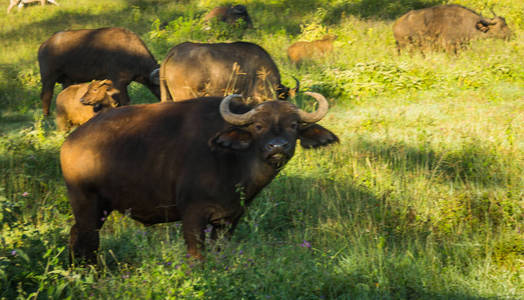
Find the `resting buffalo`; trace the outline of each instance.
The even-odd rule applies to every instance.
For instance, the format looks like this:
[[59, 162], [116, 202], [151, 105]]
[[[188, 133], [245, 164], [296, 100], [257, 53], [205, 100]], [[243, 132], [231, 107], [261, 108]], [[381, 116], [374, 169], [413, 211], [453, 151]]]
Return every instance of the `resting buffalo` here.
[[40, 5], [43, 6], [45, 5], [46, 1], [57, 6], [59, 6], [59, 4], [54, 0], [10, 0], [10, 4], [7, 9], [7, 13], [10, 13], [11, 9], [15, 6], [18, 5], [18, 9], [21, 9], [24, 5], [25, 4], [36, 2], [40, 2]]
[[215, 18], [223, 22], [231, 24], [237, 24], [238, 20], [242, 20], [242, 25], [248, 28], [252, 28], [253, 26], [252, 21], [249, 15], [245, 6], [243, 5], [236, 5], [234, 6], [228, 5], [226, 6], [222, 6], [216, 7], [209, 12], [204, 18], [205, 21], [209, 21]]
[[71, 229], [70, 246], [75, 256], [86, 258], [92, 261], [99, 244], [99, 231], [108, 215], [114, 210], [127, 214], [146, 225], [182, 220], [183, 234], [190, 255], [201, 259], [204, 237], [204, 230], [209, 223], [213, 226], [211, 237], [216, 238], [220, 233], [231, 234], [245, 210], [245, 206], [272, 180], [294, 154], [297, 139], [301, 140], [302, 148], [315, 148], [338, 142], [337, 136], [317, 123], [327, 113], [328, 103], [321, 94], [308, 93], [320, 103], [317, 111], [310, 113], [300, 110], [290, 102], [277, 100], [264, 102], [252, 108], [239, 101], [232, 101], [236, 96], [201, 98], [177, 102], [170, 102], [120, 107], [96, 116], [68, 136], [61, 149], [60, 157], [61, 165], [76, 223]]
[[303, 59], [310, 59], [316, 56], [324, 56], [329, 53], [333, 51], [333, 44], [337, 36], [333, 35], [325, 35], [322, 39], [309, 42], [300, 41], [293, 44], [287, 49], [288, 56], [291, 61], [296, 64], [300, 63]]
[[114, 83], [114, 87], [121, 92], [113, 96], [123, 106], [130, 102], [127, 92], [127, 85], [132, 81], [136, 81], [145, 85], [158, 97], [160, 97], [158, 82], [156, 82], [158, 65], [155, 59], [141, 39], [135, 33], [123, 28], [100, 28], [58, 32], [52, 36], [40, 46], [38, 53], [42, 86], [41, 97], [44, 115], [48, 115], [54, 86], [56, 82], [62, 83], [64, 88], [72, 84], [97, 80], [109, 79]]
[[222, 96], [233, 93], [238, 93], [247, 98], [247, 102], [259, 103], [268, 99], [273, 99], [277, 98], [283, 100], [298, 92], [299, 84], [296, 79], [296, 86], [293, 90], [282, 85], [279, 71], [276, 65], [268, 53], [258, 45], [246, 42], [222, 43], [210, 44], [185, 42], [172, 48], [167, 55], [160, 69], [160, 78], [161, 100], [165, 102], [169, 99], [176, 101], [205, 96]]
[[86, 122], [98, 113], [118, 106], [118, 102], [111, 96], [119, 92], [112, 87], [112, 82], [109, 80], [102, 81], [94, 81], [90, 83], [77, 84], [69, 86], [58, 95], [56, 101], [56, 122], [58, 129], [64, 131], [68, 130], [73, 126], [80, 125]]
[[398, 19], [393, 26], [393, 31], [396, 41], [399, 53], [404, 48], [409, 45], [416, 47], [425, 48], [443, 49], [447, 51], [452, 51], [456, 53], [458, 47], [463, 44], [472, 39], [492, 37], [506, 39], [510, 37], [511, 33], [503, 17], [495, 16], [492, 19], [486, 18], [467, 8], [459, 5], [442, 5], [428, 8], [410, 11]]

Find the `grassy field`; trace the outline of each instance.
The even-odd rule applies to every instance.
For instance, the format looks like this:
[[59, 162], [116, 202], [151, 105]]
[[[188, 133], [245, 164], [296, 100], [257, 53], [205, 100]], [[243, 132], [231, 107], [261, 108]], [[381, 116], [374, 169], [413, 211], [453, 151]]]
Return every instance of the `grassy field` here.
[[[524, 2], [509, 0], [454, 0], [490, 17], [489, 7], [505, 17], [515, 36], [510, 41], [478, 40], [456, 56], [443, 53], [397, 55], [391, 28], [394, 19], [411, 9], [446, 2], [431, 0], [292, 0], [244, 0], [256, 28], [243, 32], [218, 25], [209, 27], [201, 22], [203, 14], [222, 1], [198, 0], [59, 0], [60, 6], [32, 6], [6, 15], [7, 0], [0, 14], [0, 220], [0, 299], [9, 299], [383, 299], [524, 299], [524, 243], [523, 238], [524, 172]], [[255, 199], [230, 242], [221, 240], [223, 251], [208, 250], [205, 264], [187, 261], [179, 223], [163, 224], [147, 228], [125, 216], [113, 213], [102, 229], [100, 259], [98, 266], [69, 266], [67, 244], [72, 217], [58, 161], [59, 150], [65, 136], [56, 130], [53, 118], [43, 119], [39, 97], [40, 81], [36, 55], [38, 46], [57, 30], [122, 26], [138, 32], [159, 61], [173, 45], [185, 41], [230, 41], [242, 39], [260, 44], [272, 55], [280, 69], [285, 84], [293, 86], [292, 76], [298, 77], [304, 90], [318, 91], [330, 98], [331, 110], [321, 123], [338, 135], [342, 143], [322, 150], [300, 150], [275, 180]], [[287, 60], [286, 49], [292, 42], [318, 38], [327, 33], [338, 35], [333, 55], [295, 67]], [[129, 87], [132, 103], [147, 103], [157, 101], [149, 91], [135, 83]], [[306, 109], [312, 101], [299, 97], [295, 101]]]

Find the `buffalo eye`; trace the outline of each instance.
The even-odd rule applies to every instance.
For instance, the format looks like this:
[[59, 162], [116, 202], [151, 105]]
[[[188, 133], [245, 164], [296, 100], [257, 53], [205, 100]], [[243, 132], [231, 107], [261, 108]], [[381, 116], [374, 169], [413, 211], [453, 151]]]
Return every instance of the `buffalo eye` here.
[[262, 124], [258, 123], [257, 122], [254, 126], [256, 132], [262, 132], [264, 130], [264, 126]]

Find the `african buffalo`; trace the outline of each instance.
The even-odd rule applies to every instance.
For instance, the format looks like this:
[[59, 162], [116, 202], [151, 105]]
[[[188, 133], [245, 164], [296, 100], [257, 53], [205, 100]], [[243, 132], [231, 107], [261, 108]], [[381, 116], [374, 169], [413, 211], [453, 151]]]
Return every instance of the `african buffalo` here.
[[300, 110], [290, 102], [277, 100], [263, 102], [253, 108], [233, 99], [238, 96], [200, 98], [177, 102], [167, 102], [119, 107], [96, 116], [68, 136], [61, 149], [60, 158], [61, 166], [76, 223], [71, 229], [70, 246], [75, 256], [93, 260], [99, 244], [99, 231], [105, 219], [113, 210], [128, 213], [130, 217], [147, 225], [181, 220], [189, 254], [197, 258], [202, 258], [204, 230], [209, 223], [214, 227], [210, 236], [214, 239], [221, 233], [231, 235], [247, 206], [263, 187], [268, 185], [294, 154], [297, 138], [304, 148], [316, 148], [337, 142], [339, 137], [316, 123], [327, 113], [328, 103], [321, 94], [307, 92], [320, 103], [317, 111], [310, 113]]
[[100, 112], [102, 112], [112, 108], [118, 106], [118, 102], [111, 96], [119, 92], [114, 89], [110, 80], [102, 80], [89, 83], [78, 84], [69, 86], [58, 95], [56, 101], [56, 123], [59, 130], [63, 131], [67, 131], [73, 126], [83, 124]]
[[495, 16], [491, 19], [483, 17], [470, 9], [462, 6], [461, 5], [444, 5], [410, 11], [397, 19], [393, 26], [393, 31], [399, 54], [401, 50], [409, 45], [423, 49], [425, 48], [442, 49], [449, 51], [457, 52], [457, 48], [472, 39], [485, 38], [491, 37], [507, 39], [512, 35], [503, 17]]
[[197, 43], [185, 42], [172, 48], [167, 55], [160, 69], [160, 77], [161, 101], [171, 100], [176, 101], [205, 96], [222, 96], [233, 93], [238, 93], [247, 98], [247, 102], [259, 103], [268, 99], [279, 99], [284, 100], [298, 91], [299, 83], [295, 78], [297, 84], [294, 89], [290, 89], [281, 84], [280, 74], [276, 65], [268, 53], [258, 45], [246, 42], [222, 43]]
[[210, 20], [215, 19], [231, 24], [237, 24], [238, 20], [242, 20], [242, 25], [247, 28], [252, 28], [253, 26], [252, 21], [249, 15], [245, 6], [243, 5], [236, 5], [234, 6], [229, 5], [223, 6], [216, 7], [209, 12], [205, 17], [204, 15], [204, 20], [209, 22]]
[[18, 9], [21, 9], [24, 5], [25, 4], [36, 2], [40, 2], [41, 6], [44, 6], [46, 2], [46, 1], [57, 6], [59, 6], [59, 4], [54, 0], [10, 0], [10, 4], [7, 9], [7, 13], [10, 13], [11, 9], [15, 6], [18, 5]]
[[126, 87], [132, 80], [146, 85], [159, 99], [160, 95], [158, 84], [155, 80], [158, 76], [156, 71], [159, 67], [155, 59], [141, 39], [135, 33], [123, 28], [102, 28], [100, 29], [89, 29], [57, 32], [41, 45], [38, 52], [38, 56], [42, 85], [41, 97], [44, 115], [48, 115], [54, 86], [56, 82], [62, 83], [64, 88], [72, 84], [97, 80], [109, 79], [120, 93], [113, 95], [120, 105], [125, 105], [130, 102]]
[[310, 59], [316, 56], [324, 56], [329, 53], [333, 51], [333, 44], [337, 36], [333, 35], [325, 35], [322, 39], [309, 42], [300, 41], [293, 44], [287, 49], [288, 56], [291, 61], [296, 64], [300, 63], [303, 59]]

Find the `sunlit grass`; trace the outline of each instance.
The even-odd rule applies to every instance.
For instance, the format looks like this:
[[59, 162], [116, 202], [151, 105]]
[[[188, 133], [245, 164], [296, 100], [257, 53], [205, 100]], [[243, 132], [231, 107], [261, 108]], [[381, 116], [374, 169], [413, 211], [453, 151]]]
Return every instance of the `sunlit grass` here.
[[[88, 0], [62, 0], [60, 8], [33, 6], [0, 18], [0, 147], [0, 298], [18, 298], [231, 299], [516, 299], [524, 295], [522, 230], [524, 199], [524, 22], [522, 2], [505, 0], [495, 3], [495, 12], [506, 17], [516, 36], [510, 41], [476, 41], [456, 56], [442, 53], [396, 53], [389, 17], [405, 7], [421, 4], [416, 1], [398, 1], [380, 6], [383, 1], [244, 1], [255, 21], [255, 29], [240, 32], [218, 25], [208, 29], [199, 18], [218, 1], [180, 1], [116, 0], [100, 2]], [[293, 86], [292, 75], [300, 78], [302, 90], [322, 91], [331, 103], [330, 113], [320, 122], [339, 136], [341, 144], [319, 150], [298, 149], [296, 155], [275, 180], [254, 201], [230, 242], [220, 240], [221, 252], [210, 246], [205, 265], [187, 260], [179, 223], [145, 227], [124, 215], [112, 214], [101, 231], [100, 263], [95, 267], [69, 266], [67, 245], [68, 233], [73, 220], [59, 166], [58, 153], [65, 136], [55, 131], [54, 119], [42, 119], [39, 97], [40, 85], [36, 54], [39, 44], [58, 30], [118, 26], [130, 28], [141, 36], [159, 61], [174, 44], [188, 40], [206, 42], [246, 40], [262, 45], [274, 57], [286, 85]], [[309, 62], [298, 68], [287, 61], [286, 48], [295, 41], [316, 39], [326, 33], [338, 34], [333, 56]], [[129, 86], [132, 103], [156, 102], [150, 92], [137, 83]], [[458, 1], [488, 15], [490, 1]], [[312, 101], [304, 96], [293, 101], [308, 109]], [[166, 29], [160, 29], [160, 22], [168, 22]]]

